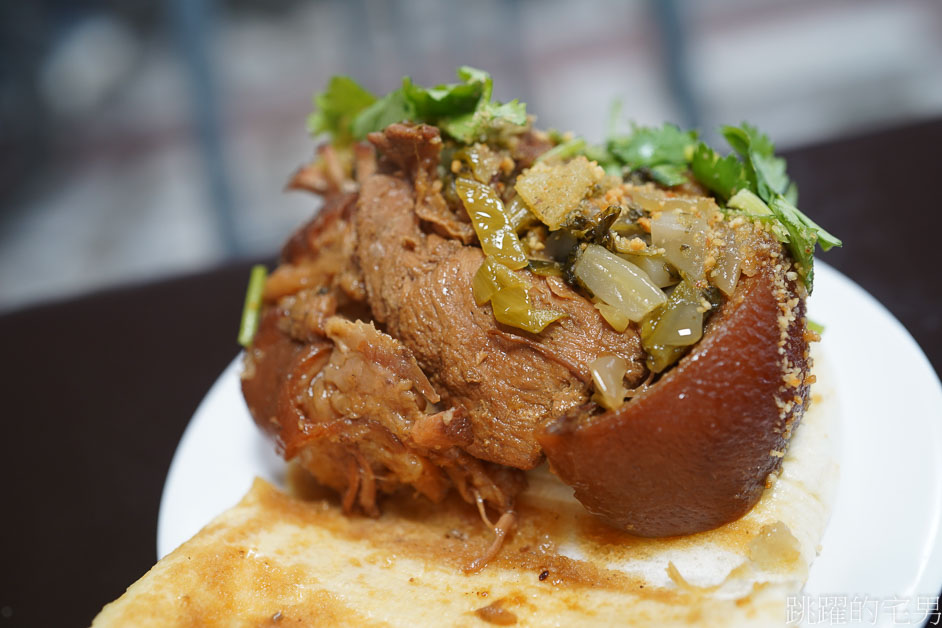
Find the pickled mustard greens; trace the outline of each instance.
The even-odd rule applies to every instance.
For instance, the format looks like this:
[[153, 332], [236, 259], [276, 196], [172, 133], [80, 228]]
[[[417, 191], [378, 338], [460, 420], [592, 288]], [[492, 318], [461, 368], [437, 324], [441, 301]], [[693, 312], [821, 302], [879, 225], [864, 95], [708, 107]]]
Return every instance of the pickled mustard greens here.
[[788, 249], [796, 263], [796, 269], [810, 292], [813, 287], [813, 255], [816, 244], [826, 251], [835, 246], [841, 246], [841, 241], [812, 221], [796, 208], [797, 186], [787, 177], [785, 160], [775, 155], [774, 146], [767, 136], [745, 122], [737, 127], [725, 126], [720, 130], [734, 152], [724, 157], [698, 139], [696, 132], [682, 130], [668, 123], [661, 127], [635, 127], [630, 135], [612, 135], [603, 146], [586, 148], [585, 154], [610, 171], [620, 171], [624, 175], [640, 175], [669, 189], [694, 180], [714, 194], [720, 203], [727, 203], [727, 209], [739, 212], [742, 208], [728, 203], [742, 191], [750, 191], [755, 201], [747, 215], [775, 223], [771, 231]]
[[671, 124], [665, 124], [660, 128], [635, 127], [631, 135], [611, 138], [609, 149], [618, 162], [632, 170], [646, 169], [653, 180], [662, 185], [672, 187], [686, 183], [687, 164], [698, 134], [694, 131], [683, 131]]
[[597, 165], [590, 162], [584, 156], [580, 155], [567, 162], [550, 165], [545, 162], [538, 163], [520, 175], [516, 180], [515, 189], [532, 213], [552, 230], [558, 230], [591, 190], [593, 186], [601, 181], [604, 176], [604, 170]]
[[456, 190], [468, 214], [485, 254], [511, 269], [520, 269], [527, 265], [527, 260], [520, 242], [505, 210], [503, 202], [491, 186], [469, 178], [463, 177], [458, 179], [455, 184]]
[[480, 306], [490, 301], [496, 321], [533, 333], [539, 333], [554, 321], [566, 315], [558, 311], [533, 307], [529, 295], [530, 283], [493, 257], [486, 257], [473, 278], [472, 289], [475, 300]]
[[[467, 214], [485, 258], [473, 279], [473, 295], [478, 305], [490, 304], [496, 321], [537, 335], [566, 314], [536, 305], [531, 297], [532, 282], [562, 279], [592, 301], [602, 317], [618, 333], [633, 328], [639, 333], [649, 372], [660, 373], [671, 366], [702, 338], [706, 318], [734, 292], [757, 231], [770, 233], [790, 251], [795, 269], [810, 293], [813, 285], [813, 256], [816, 245], [827, 250], [842, 243], [797, 209], [797, 189], [769, 138], [747, 123], [720, 128], [732, 152], [722, 156], [692, 132], [667, 123], [659, 127], [633, 126], [628, 133], [613, 133], [602, 146], [589, 145], [582, 137], [531, 129], [523, 103], [492, 101], [492, 77], [482, 71], [462, 66], [456, 83], [425, 88], [404, 77], [401, 87], [379, 99], [347, 77], [334, 77], [315, 99], [317, 109], [308, 120], [311, 133], [328, 133], [336, 150], [349, 152], [351, 144], [392, 123], [408, 121], [438, 126], [444, 141], [439, 172], [442, 194], [453, 211]], [[591, 365], [597, 402], [610, 409], [624, 402], [623, 378], [626, 366], [613, 356], [604, 356]], [[520, 143], [528, 144], [532, 152], [516, 151]]]
[[642, 345], [647, 352], [646, 365], [653, 372], [661, 372], [682, 356], [686, 349], [700, 340], [703, 330], [704, 307], [700, 291], [688, 280], [683, 280], [672, 289], [666, 305], [644, 320], [641, 329]]
[[589, 244], [578, 257], [573, 266], [573, 272], [578, 279], [592, 294], [618, 313], [633, 322], [639, 322], [653, 309], [665, 304], [667, 300], [662, 290], [652, 282], [645, 272], [630, 262], [595, 244]]

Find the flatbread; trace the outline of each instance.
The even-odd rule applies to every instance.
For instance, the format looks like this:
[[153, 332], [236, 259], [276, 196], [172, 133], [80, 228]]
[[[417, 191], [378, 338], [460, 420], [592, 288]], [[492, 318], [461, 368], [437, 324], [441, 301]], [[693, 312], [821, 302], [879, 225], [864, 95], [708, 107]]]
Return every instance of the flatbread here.
[[644, 539], [621, 533], [595, 520], [571, 496], [571, 490], [543, 468], [529, 474], [530, 487], [518, 502], [519, 524], [495, 560], [479, 573], [467, 574], [464, 569], [494, 538], [473, 508], [455, 498], [440, 506], [405, 494], [388, 500], [379, 519], [343, 515], [335, 499], [309, 494], [305, 500], [289, 496], [259, 478], [242, 501], [162, 560], [94, 619], [93, 626], [342, 625], [383, 626], [451, 625], [458, 626], [510, 625], [757, 626], [785, 625], [785, 597], [800, 591], [824, 531], [837, 482], [837, 429], [839, 414], [826, 365], [818, 355], [813, 401], [785, 457], [782, 472], [752, 511], [741, 519], [713, 531], [666, 539]]

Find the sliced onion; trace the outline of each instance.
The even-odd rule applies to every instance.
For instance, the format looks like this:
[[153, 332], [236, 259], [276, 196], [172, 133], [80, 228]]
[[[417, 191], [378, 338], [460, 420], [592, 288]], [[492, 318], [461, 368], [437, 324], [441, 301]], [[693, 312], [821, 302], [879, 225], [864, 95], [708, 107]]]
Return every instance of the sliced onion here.
[[601, 246], [590, 243], [577, 259], [573, 266], [573, 271], [577, 278], [599, 299], [615, 309], [632, 321], [638, 322], [650, 311], [667, 301], [665, 295], [646, 273], [635, 265], [617, 256]]
[[716, 209], [715, 201], [707, 197], [695, 197], [673, 196], [655, 188], [635, 187], [630, 192], [631, 198], [643, 209], [649, 213], [662, 212], [669, 212], [677, 210], [689, 213], [699, 213], [707, 215]]
[[595, 306], [603, 317], [615, 331], [622, 332], [626, 330], [631, 321], [621, 311], [603, 302], [595, 303]]
[[589, 365], [596, 391], [596, 401], [608, 409], [615, 409], [622, 405], [627, 394], [627, 390], [624, 386], [624, 377], [627, 370], [627, 361], [623, 358], [611, 355], [602, 355]]
[[652, 243], [654, 247], [664, 249], [666, 259], [689, 278], [697, 282], [704, 278], [704, 266], [707, 226], [705, 219], [699, 216], [678, 211], [665, 211], [652, 217], [651, 224]]
[[669, 265], [663, 257], [642, 255], [624, 254], [623, 257], [628, 261], [636, 265], [648, 275], [654, 284], [661, 288], [667, 287], [676, 284], [678, 280], [676, 276], [672, 274]]

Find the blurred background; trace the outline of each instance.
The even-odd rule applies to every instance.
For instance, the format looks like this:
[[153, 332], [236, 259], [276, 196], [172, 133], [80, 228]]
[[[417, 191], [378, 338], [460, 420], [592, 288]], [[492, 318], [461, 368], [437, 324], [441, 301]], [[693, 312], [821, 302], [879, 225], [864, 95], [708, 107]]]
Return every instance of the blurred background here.
[[543, 126], [575, 130], [596, 142], [604, 137], [611, 101], [621, 99], [625, 116], [643, 124], [670, 121], [701, 128], [709, 138], [718, 124], [751, 120], [785, 148], [942, 116], [942, 3], [932, 0], [863, 1], [849, 0], [580, 1], [542, 0], [435, 1], [329, 0], [53, 0], [0, 3], [0, 312], [127, 282], [195, 271], [235, 258], [272, 256], [291, 230], [317, 209], [315, 197], [282, 191], [289, 173], [313, 154], [314, 142], [304, 131], [312, 95], [335, 73], [349, 74], [377, 93], [394, 88], [405, 73], [424, 85], [452, 81], [456, 66], [470, 64], [492, 72], [497, 99], [521, 98]]

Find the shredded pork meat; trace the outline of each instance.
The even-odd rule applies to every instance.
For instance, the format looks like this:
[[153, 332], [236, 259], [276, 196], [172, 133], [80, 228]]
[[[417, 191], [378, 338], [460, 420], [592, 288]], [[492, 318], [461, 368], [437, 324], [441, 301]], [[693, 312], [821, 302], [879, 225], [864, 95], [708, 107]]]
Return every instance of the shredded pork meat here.
[[[646, 374], [638, 334], [614, 332], [593, 306], [558, 278], [534, 276], [531, 297], [537, 304], [567, 314], [538, 336], [496, 323], [489, 305], [479, 306], [472, 297], [471, 280], [483, 260], [467, 215], [445, 202], [438, 172], [442, 142], [434, 126], [395, 124], [369, 138], [376, 151], [362, 144], [355, 150], [358, 192], [338, 183], [329, 159], [318, 169], [301, 169], [292, 184], [327, 194], [323, 210], [291, 238], [282, 251], [282, 263], [267, 281], [262, 322], [246, 358], [243, 391], [256, 423], [272, 435], [286, 458], [297, 458], [320, 482], [339, 491], [345, 509], [377, 515], [379, 495], [407, 487], [437, 502], [453, 487], [470, 504], [480, 500], [500, 513], [506, 529], [516, 494], [526, 485], [521, 470], [534, 467], [543, 457], [533, 432], [539, 425], [589, 401], [591, 377], [589, 366], [603, 352], [624, 357], [629, 366], [627, 381], [640, 382]], [[543, 147], [538, 138], [528, 138], [516, 150], [529, 163]]]

